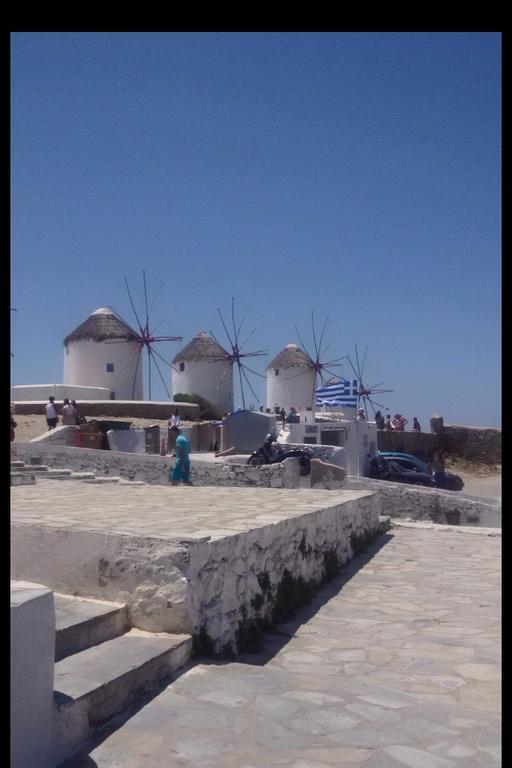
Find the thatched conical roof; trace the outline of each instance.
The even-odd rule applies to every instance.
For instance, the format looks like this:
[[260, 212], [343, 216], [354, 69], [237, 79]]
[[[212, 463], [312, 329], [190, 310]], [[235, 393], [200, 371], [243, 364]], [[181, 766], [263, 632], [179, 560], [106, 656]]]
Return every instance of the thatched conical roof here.
[[104, 341], [110, 339], [116, 339], [129, 341], [137, 339], [139, 336], [133, 329], [118, 318], [111, 309], [103, 308], [99, 308], [94, 312], [72, 332], [66, 336], [63, 343], [66, 347], [70, 342], [82, 339], [91, 340], [98, 342]]
[[292, 343], [288, 345], [276, 355], [268, 365], [267, 370], [271, 368], [307, 367], [314, 365], [314, 364], [310, 357], [297, 345]]
[[172, 364], [176, 364], [182, 361], [200, 360], [206, 358], [214, 358], [225, 357], [229, 360], [229, 353], [224, 349], [205, 331], [201, 331], [181, 350], [176, 354], [172, 360]]

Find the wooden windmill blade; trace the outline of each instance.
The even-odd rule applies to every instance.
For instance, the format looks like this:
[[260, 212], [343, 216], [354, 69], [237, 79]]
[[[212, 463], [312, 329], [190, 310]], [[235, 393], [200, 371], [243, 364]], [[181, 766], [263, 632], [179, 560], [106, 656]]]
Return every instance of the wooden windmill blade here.
[[[223, 328], [232, 351], [227, 353], [227, 357], [220, 357], [217, 359], [229, 360], [232, 367], [236, 364], [238, 371], [238, 375], [243, 408], [245, 409], [245, 401], [244, 382], [257, 400], [257, 396], [250, 382], [247, 372], [265, 377], [256, 372], [244, 363], [243, 359], [249, 357], [257, 357], [266, 355], [269, 350], [261, 349], [249, 352], [242, 351], [248, 339], [252, 336], [256, 329], [252, 330], [243, 343], [240, 340], [240, 336], [243, 326], [248, 314], [249, 309], [247, 308], [242, 318], [241, 322], [237, 326], [235, 307], [235, 300], [232, 296], [231, 307], [231, 331], [229, 331], [219, 306], [217, 310]], [[215, 341], [221, 346], [212, 332], [210, 332]]]
[[365, 346], [365, 351], [361, 362], [357, 345], [355, 345], [355, 366], [349, 356], [349, 363], [356, 377], [358, 386], [357, 404], [359, 408], [362, 400], [366, 416], [368, 419], [368, 403], [376, 416], [375, 405], [381, 408], [385, 407], [383, 404], [375, 400], [374, 395], [378, 395], [392, 392], [392, 389], [382, 388], [384, 382], [380, 382], [372, 385], [364, 383], [364, 373], [366, 362], [368, 348]]
[[339, 373], [334, 369], [339, 368], [343, 368], [342, 360], [348, 359], [347, 355], [331, 359], [331, 360], [326, 359], [326, 352], [332, 345], [335, 339], [338, 338], [341, 332], [325, 346], [323, 346], [324, 342], [325, 334], [329, 319], [329, 314], [325, 317], [319, 337], [316, 332], [314, 311], [312, 309], [311, 314], [311, 331], [315, 353], [314, 358], [310, 355], [299, 331], [296, 325], [295, 328], [303, 349], [311, 360], [311, 366], [314, 370], [314, 375], [312, 399], [312, 404], [313, 410], [316, 406], [316, 400], [317, 376], [325, 387], [325, 373], [329, 374], [331, 377], [341, 379], [341, 370]]
[[[153, 365], [162, 382], [167, 396], [171, 399], [170, 393], [158, 364], [157, 357], [174, 370], [173, 366], [154, 348], [156, 343], [182, 341], [183, 337], [175, 335], [155, 335], [155, 331], [160, 327], [167, 318], [162, 319], [150, 332], [151, 318], [151, 313], [165, 283], [161, 283], [152, 301], [149, 304], [148, 290], [145, 270], [143, 269], [142, 274], [144, 309], [144, 314], [141, 313], [143, 321], [139, 317], [131, 291], [127, 276], [123, 276], [128, 298], [140, 332], [133, 331], [140, 346], [140, 353], [146, 348], [148, 363], [148, 395], [150, 401], [152, 396], [152, 367]], [[132, 390], [132, 398], [135, 390], [137, 376], [142, 354], [140, 354], [135, 368]], [[132, 330], [130, 324], [115, 310], [111, 307], [120, 320]]]

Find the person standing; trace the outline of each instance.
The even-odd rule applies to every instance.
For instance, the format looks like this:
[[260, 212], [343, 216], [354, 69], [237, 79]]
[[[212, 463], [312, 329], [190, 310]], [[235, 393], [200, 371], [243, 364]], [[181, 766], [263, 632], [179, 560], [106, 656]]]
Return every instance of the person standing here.
[[445, 484], [445, 467], [443, 455], [441, 450], [435, 447], [433, 454], [431, 465], [432, 465], [432, 471], [434, 479], [435, 487], [439, 488], [443, 488]]
[[176, 439], [176, 463], [170, 474], [171, 485], [176, 486], [181, 480], [186, 485], [192, 485], [190, 478], [190, 468], [189, 447], [189, 443], [186, 437], [182, 433], [180, 429], [176, 428], [178, 433]]
[[405, 431], [405, 426], [408, 422], [408, 421], [403, 415], [399, 414], [400, 425], [399, 430], [400, 431]]
[[413, 422], [412, 431], [414, 432], [421, 433], [421, 427], [417, 417], [413, 417]]
[[400, 414], [397, 413], [391, 421], [391, 426], [393, 431], [401, 431], [401, 419]]
[[383, 430], [384, 428], [384, 419], [382, 415], [380, 410], [378, 411], [377, 411], [375, 415], [375, 419], [377, 430]]
[[281, 409], [279, 414], [282, 421], [282, 427], [284, 430], [286, 419], [286, 413], [284, 408], [281, 408]]
[[54, 402], [55, 399], [54, 396], [49, 396], [48, 402], [45, 406], [46, 415], [46, 419], [48, 427], [48, 430], [54, 429], [58, 423], [58, 412]]
[[390, 414], [387, 414], [384, 426], [384, 429], [389, 432], [394, 430], [393, 429]]
[[68, 398], [65, 398], [63, 402], [62, 415], [62, 425], [76, 425], [76, 409], [70, 402]]
[[14, 442], [15, 436], [15, 429], [17, 426], [17, 424], [12, 415], [10, 417], [10, 440]]
[[357, 415], [355, 420], [358, 421], [366, 421], [365, 413], [363, 408], [358, 408]]
[[181, 426], [181, 419], [178, 408], [175, 408], [174, 412], [170, 415], [168, 422], [168, 441], [167, 452], [170, 454], [176, 445], [176, 439]]

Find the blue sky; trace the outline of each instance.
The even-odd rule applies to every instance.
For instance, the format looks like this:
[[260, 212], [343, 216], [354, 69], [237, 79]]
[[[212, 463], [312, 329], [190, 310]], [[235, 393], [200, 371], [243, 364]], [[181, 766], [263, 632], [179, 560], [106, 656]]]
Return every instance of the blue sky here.
[[[170, 313], [159, 332], [183, 336], [185, 344], [200, 330], [211, 330], [223, 341], [217, 307], [229, 314], [232, 295], [240, 315], [248, 308], [247, 333], [257, 326], [247, 349], [267, 348], [270, 356], [252, 361], [260, 371], [285, 344], [298, 341], [294, 324], [310, 349], [312, 309], [320, 327], [328, 314], [326, 336], [333, 358], [367, 346], [367, 378], [394, 389], [382, 402], [390, 411], [418, 417], [426, 429], [432, 413], [443, 414], [446, 423], [501, 426], [501, 41], [498, 33], [376, 33], [16, 33], [11, 39], [11, 299], [13, 384], [62, 382], [63, 338], [99, 306], [112, 305], [127, 319], [133, 320], [122, 277], [128, 275], [138, 309], [143, 307], [142, 269], [146, 270], [150, 297], [165, 283], [152, 313], [155, 324]], [[266, 401], [264, 379], [252, 378], [260, 402]], [[163, 386], [153, 377], [153, 399], [166, 399]], [[180, 347], [170, 343], [157, 349], [170, 359]]]

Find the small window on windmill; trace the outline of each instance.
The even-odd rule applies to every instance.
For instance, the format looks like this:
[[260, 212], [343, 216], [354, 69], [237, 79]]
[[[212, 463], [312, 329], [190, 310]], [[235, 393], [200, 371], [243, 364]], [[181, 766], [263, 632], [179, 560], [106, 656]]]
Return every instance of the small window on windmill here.
[[112, 363], [107, 363], [106, 366], [106, 371], [110, 373], [114, 372], [114, 364]]
[[277, 367], [276, 369], [274, 369], [276, 377], [278, 374], [279, 376], [279, 370]]
[[182, 360], [182, 362], [180, 362], [179, 367], [180, 372], [183, 372], [185, 369], [185, 364]]

